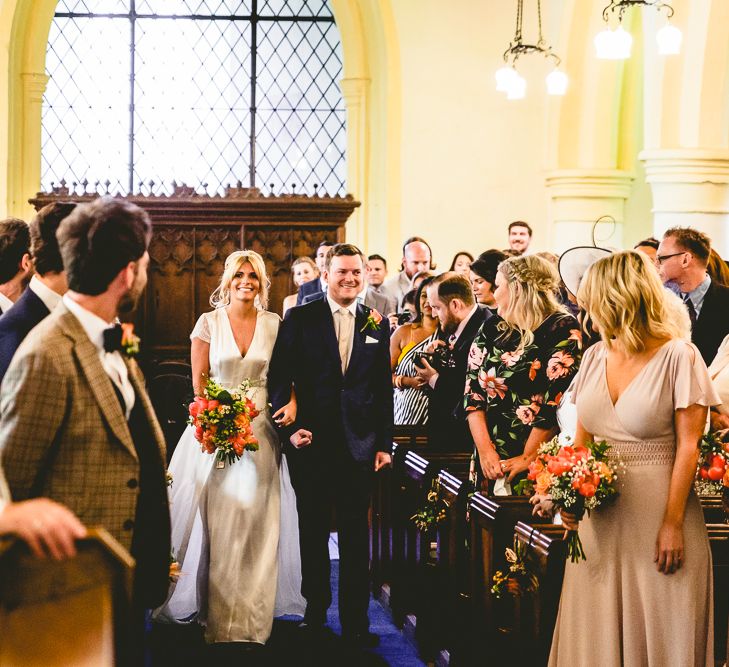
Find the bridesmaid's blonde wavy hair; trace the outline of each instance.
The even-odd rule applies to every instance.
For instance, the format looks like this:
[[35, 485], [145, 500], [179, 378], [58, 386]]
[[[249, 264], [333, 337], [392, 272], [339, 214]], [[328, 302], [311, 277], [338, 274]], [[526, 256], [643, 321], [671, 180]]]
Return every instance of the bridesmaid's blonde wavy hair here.
[[557, 300], [556, 295], [560, 285], [559, 275], [554, 265], [539, 255], [526, 255], [507, 259], [499, 264], [498, 271], [505, 278], [509, 296], [509, 306], [500, 315], [504, 321], [498, 325], [503, 330], [518, 331], [521, 337], [519, 350], [534, 342], [534, 332], [547, 317], [554, 313], [570, 314]]
[[261, 255], [251, 250], [240, 250], [232, 253], [225, 259], [224, 271], [220, 283], [210, 296], [210, 304], [215, 308], [225, 307], [230, 304], [230, 285], [234, 276], [240, 269], [245, 262], [250, 263], [260, 282], [260, 290], [256, 299], [258, 308], [267, 309], [270, 281], [266, 272], [265, 263]]
[[645, 339], [650, 336], [660, 340], [690, 339], [690, 323], [687, 311], [678, 297], [669, 293], [663, 285], [655, 268], [644, 254], [631, 250], [613, 253], [590, 266], [582, 280], [577, 295], [578, 304], [586, 311], [587, 318], [593, 322], [606, 346], [612, 349], [616, 344], [629, 354], [636, 354], [645, 349]]

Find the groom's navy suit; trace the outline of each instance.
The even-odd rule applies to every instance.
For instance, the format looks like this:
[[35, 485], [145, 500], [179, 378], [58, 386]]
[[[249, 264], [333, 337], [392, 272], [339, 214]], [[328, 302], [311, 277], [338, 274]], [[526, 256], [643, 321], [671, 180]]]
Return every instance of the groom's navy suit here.
[[[386, 319], [374, 330], [365, 326], [370, 309], [357, 305], [351, 353], [346, 373], [342, 375], [340, 354], [330, 305], [328, 299], [320, 299], [289, 310], [280, 328], [269, 368], [269, 395], [274, 411], [288, 402], [293, 384], [298, 404], [296, 422], [281, 432], [297, 499], [299, 517], [302, 564], [302, 593], [307, 601], [306, 621], [315, 624], [324, 623], [331, 600], [328, 542], [332, 509], [336, 509], [340, 557], [340, 616], [343, 632], [356, 634], [367, 631], [369, 548], [368, 513], [375, 454], [379, 451], [390, 452], [393, 416], [391, 374], [389, 356], [389, 328]], [[296, 450], [287, 438], [301, 428], [312, 431], [312, 443]]]

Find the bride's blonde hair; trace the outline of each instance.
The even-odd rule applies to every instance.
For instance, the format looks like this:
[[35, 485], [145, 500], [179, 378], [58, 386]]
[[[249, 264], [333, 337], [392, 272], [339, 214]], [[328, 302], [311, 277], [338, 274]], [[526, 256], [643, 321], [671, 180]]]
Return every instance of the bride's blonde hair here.
[[577, 295], [578, 304], [586, 311], [587, 318], [593, 322], [606, 346], [610, 349], [617, 344], [628, 354], [635, 354], [644, 350], [646, 337], [651, 337], [661, 340], [680, 338], [685, 339], [690, 335], [690, 325], [686, 308], [670, 295], [664, 287], [655, 268], [644, 254], [631, 250], [614, 253], [599, 260], [590, 266], [582, 280]]
[[220, 283], [210, 296], [210, 304], [215, 308], [225, 307], [230, 304], [230, 285], [234, 276], [240, 269], [244, 263], [250, 263], [259, 280], [260, 286], [259, 293], [256, 298], [256, 305], [262, 309], [266, 309], [268, 304], [268, 296], [270, 285], [270, 281], [266, 273], [265, 263], [260, 254], [251, 250], [240, 250], [232, 253], [225, 259], [224, 271]]

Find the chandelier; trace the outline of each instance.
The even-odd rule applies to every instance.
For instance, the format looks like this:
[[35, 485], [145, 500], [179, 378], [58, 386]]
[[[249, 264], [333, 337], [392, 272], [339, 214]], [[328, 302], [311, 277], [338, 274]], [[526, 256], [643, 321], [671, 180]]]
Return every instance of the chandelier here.
[[[680, 53], [682, 38], [681, 30], [670, 24], [670, 19], [674, 13], [674, 9], [668, 4], [659, 0], [611, 0], [610, 4], [604, 8], [602, 15], [606, 25], [605, 29], [596, 35], [594, 42], [596, 49], [596, 54], [599, 59], [621, 60], [629, 58], [631, 54], [632, 42], [632, 37], [622, 26], [623, 13], [629, 8], [636, 5], [652, 7], [659, 12], [665, 11], [666, 23], [656, 34], [656, 39], [658, 46], [658, 53], [662, 55], [671, 55]], [[617, 15], [618, 27], [614, 30], [610, 30], [610, 18]]]
[[515, 36], [503, 55], [504, 65], [495, 72], [497, 91], [506, 93], [507, 99], [520, 99], [525, 97], [526, 91], [526, 79], [519, 74], [516, 69], [516, 61], [520, 56], [533, 53], [540, 53], [546, 58], [554, 60], [554, 69], [547, 75], [546, 80], [547, 93], [551, 95], [564, 95], [567, 89], [568, 77], [559, 67], [561, 60], [545, 42], [542, 33], [541, 8], [541, 0], [537, 0], [538, 38], [536, 44], [527, 44], [523, 42], [522, 30], [523, 24], [523, 0], [518, 0]]

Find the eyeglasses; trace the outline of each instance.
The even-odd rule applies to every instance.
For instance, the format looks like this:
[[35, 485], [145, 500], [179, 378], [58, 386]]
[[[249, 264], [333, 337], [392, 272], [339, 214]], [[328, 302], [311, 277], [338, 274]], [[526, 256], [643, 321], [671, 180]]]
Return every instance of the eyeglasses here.
[[656, 255], [655, 262], [656, 264], [660, 265], [666, 260], [670, 258], [684, 254], [689, 251], [683, 251], [665, 255]]

